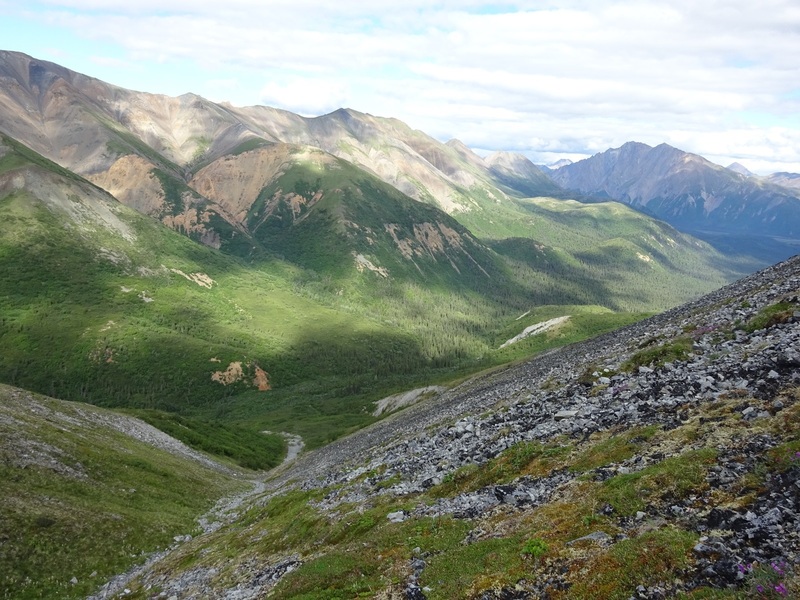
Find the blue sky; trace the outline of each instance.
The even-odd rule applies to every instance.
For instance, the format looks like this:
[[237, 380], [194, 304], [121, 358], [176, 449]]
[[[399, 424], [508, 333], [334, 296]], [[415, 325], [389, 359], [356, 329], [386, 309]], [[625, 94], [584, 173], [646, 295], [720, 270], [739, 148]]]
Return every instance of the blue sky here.
[[0, 48], [24, 52], [126, 88], [175, 96], [187, 92], [238, 105], [268, 104], [312, 117], [344, 106], [376, 115], [398, 118], [444, 141], [454, 136], [477, 150], [520, 150], [537, 162], [548, 163], [562, 157], [578, 159], [634, 139], [653, 145], [665, 142], [725, 165], [736, 160], [757, 173], [800, 170], [800, 6], [795, 0], [719, 0], [658, 2], [606, 0], [487, 2], [479, 0], [391, 0], [367, 2], [360, 0], [213, 0], [63, 0], [16, 2], [0, 1]]

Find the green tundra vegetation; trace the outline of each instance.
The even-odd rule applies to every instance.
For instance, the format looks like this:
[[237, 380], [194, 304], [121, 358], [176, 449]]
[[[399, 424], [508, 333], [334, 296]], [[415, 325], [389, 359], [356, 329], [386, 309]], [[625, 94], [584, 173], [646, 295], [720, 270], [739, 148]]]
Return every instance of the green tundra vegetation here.
[[233, 469], [225, 473], [135, 439], [108, 425], [122, 420], [109, 410], [56, 400], [0, 384], [0, 530], [0, 598], [19, 600], [45, 598], [84, 598], [95, 591], [99, 585], [146, 556], [171, 544], [174, 536], [197, 532], [196, 516], [209, 509], [220, 495], [246, 489], [247, 485], [236, 478]]
[[[322, 167], [298, 159], [260, 193], [247, 218], [248, 235], [235, 236], [231, 226], [220, 252], [203, 245], [117, 203], [93, 186], [6, 137], [0, 155], [0, 178], [22, 175], [43, 185], [10, 187], [0, 199], [0, 345], [0, 381], [55, 397], [130, 410], [198, 448], [232, 458], [253, 469], [276, 465], [285, 445], [260, 431], [299, 433], [311, 449], [373, 421], [374, 402], [390, 394], [433, 383], [441, 383], [610, 330], [722, 285], [746, 267], [728, 262], [709, 247], [615, 203], [589, 204], [542, 198], [497, 203], [476, 195], [476, 210], [451, 217], [429, 205], [417, 202], [346, 162], [337, 159]], [[529, 326], [562, 315], [569, 318], [558, 327], [500, 349], [502, 344]], [[188, 189], [165, 171], [157, 171], [171, 212]], [[266, 215], [264, 203], [288, 191], [306, 200], [318, 193], [318, 202], [292, 207], [284, 197]], [[427, 226], [443, 232], [441, 246], [419, 243]], [[418, 245], [404, 256], [395, 237]], [[356, 268], [355, 256], [361, 255], [375, 268]], [[105, 207], [93, 218], [90, 197]], [[60, 208], [48, 195], [69, 197]], [[127, 237], [102, 219], [121, 223]], [[237, 152], [259, 151], [261, 144], [251, 144]], [[264, 438], [254, 453], [249, 443]]]

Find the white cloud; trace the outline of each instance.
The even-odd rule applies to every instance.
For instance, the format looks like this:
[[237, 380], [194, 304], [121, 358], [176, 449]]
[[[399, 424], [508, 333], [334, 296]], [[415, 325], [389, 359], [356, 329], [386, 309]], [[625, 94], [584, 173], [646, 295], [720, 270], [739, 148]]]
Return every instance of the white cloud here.
[[361, 0], [225, 0], [138, 0], [54, 0], [26, 3], [27, 18], [72, 31], [74, 35], [112, 48], [122, 74], [125, 60], [136, 63], [131, 72], [164, 71], [192, 61], [203, 74], [193, 92], [214, 96], [227, 90], [204, 81], [235, 80], [230, 99], [241, 104], [266, 103], [304, 114], [320, 114], [344, 105], [374, 114], [397, 117], [438, 137], [456, 137], [471, 145], [488, 149], [518, 149], [543, 156], [558, 152], [574, 156], [605, 150], [633, 139], [655, 144], [665, 141], [693, 152], [761, 164], [800, 165], [799, 125], [795, 117], [800, 107], [800, 6], [792, 0], [706, 0], [674, 0], [670, 4], [637, 0], [512, 1], [502, 4], [479, 0], [385, 0], [366, 3]]
[[315, 116], [333, 111], [348, 104], [349, 96], [348, 90], [342, 82], [334, 80], [329, 81], [312, 78], [305, 79], [294, 79], [283, 84], [272, 82], [267, 83], [262, 89], [260, 99], [263, 104], [292, 111], [305, 116]]

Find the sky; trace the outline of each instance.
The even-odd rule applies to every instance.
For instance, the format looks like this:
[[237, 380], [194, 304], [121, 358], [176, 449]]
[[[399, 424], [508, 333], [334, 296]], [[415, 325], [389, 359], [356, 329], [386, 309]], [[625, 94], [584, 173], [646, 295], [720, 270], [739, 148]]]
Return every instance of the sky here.
[[649, 1], [590, 0], [486, 2], [479, 0], [29, 0], [0, 0], [0, 49], [20, 51], [125, 88], [174, 96], [189, 92], [239, 106], [263, 104], [314, 117], [344, 107], [379, 116], [394, 117], [442, 141], [457, 138], [480, 153], [501, 150], [522, 152], [538, 164], [550, 164], [561, 158], [577, 160], [633, 140], [653, 145], [666, 143], [725, 166], [735, 161], [760, 175], [778, 171], [800, 172], [800, 3], [795, 0], [695, 0]]

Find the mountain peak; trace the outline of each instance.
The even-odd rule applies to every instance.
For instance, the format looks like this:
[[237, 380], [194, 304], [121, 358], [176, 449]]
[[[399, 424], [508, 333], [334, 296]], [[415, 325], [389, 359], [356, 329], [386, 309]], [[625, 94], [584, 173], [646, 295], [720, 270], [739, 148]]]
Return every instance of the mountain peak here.
[[485, 161], [495, 176], [505, 185], [527, 196], [549, 195], [558, 191], [558, 187], [549, 176], [524, 155], [516, 152], [498, 151], [488, 156]]
[[499, 167], [513, 167], [520, 168], [520, 167], [528, 169], [531, 165], [535, 167], [535, 165], [525, 155], [516, 152], [502, 151], [498, 151], [487, 156], [485, 160], [489, 165]]
[[[628, 141], [623, 144], [615, 150], [620, 151], [645, 151], [652, 150], [653, 147], [645, 143], [640, 142], [636, 141]], [[616, 149], [611, 149], [609, 150], [613, 151]]]
[[755, 175], [752, 172], [738, 162], [734, 162], [729, 165], [725, 168], [740, 174], [746, 177], [751, 177]]
[[369, 117], [370, 115], [345, 107], [341, 107], [329, 113], [312, 118], [344, 119], [342, 120], [359, 119]]
[[549, 169], [554, 170], [558, 169], [565, 166], [573, 164], [573, 161], [569, 159], [559, 159], [559, 160], [549, 165], [547, 165]]
[[460, 140], [454, 138], [447, 141], [445, 145], [453, 149], [463, 158], [469, 162], [483, 164], [484, 160], [470, 148]]

